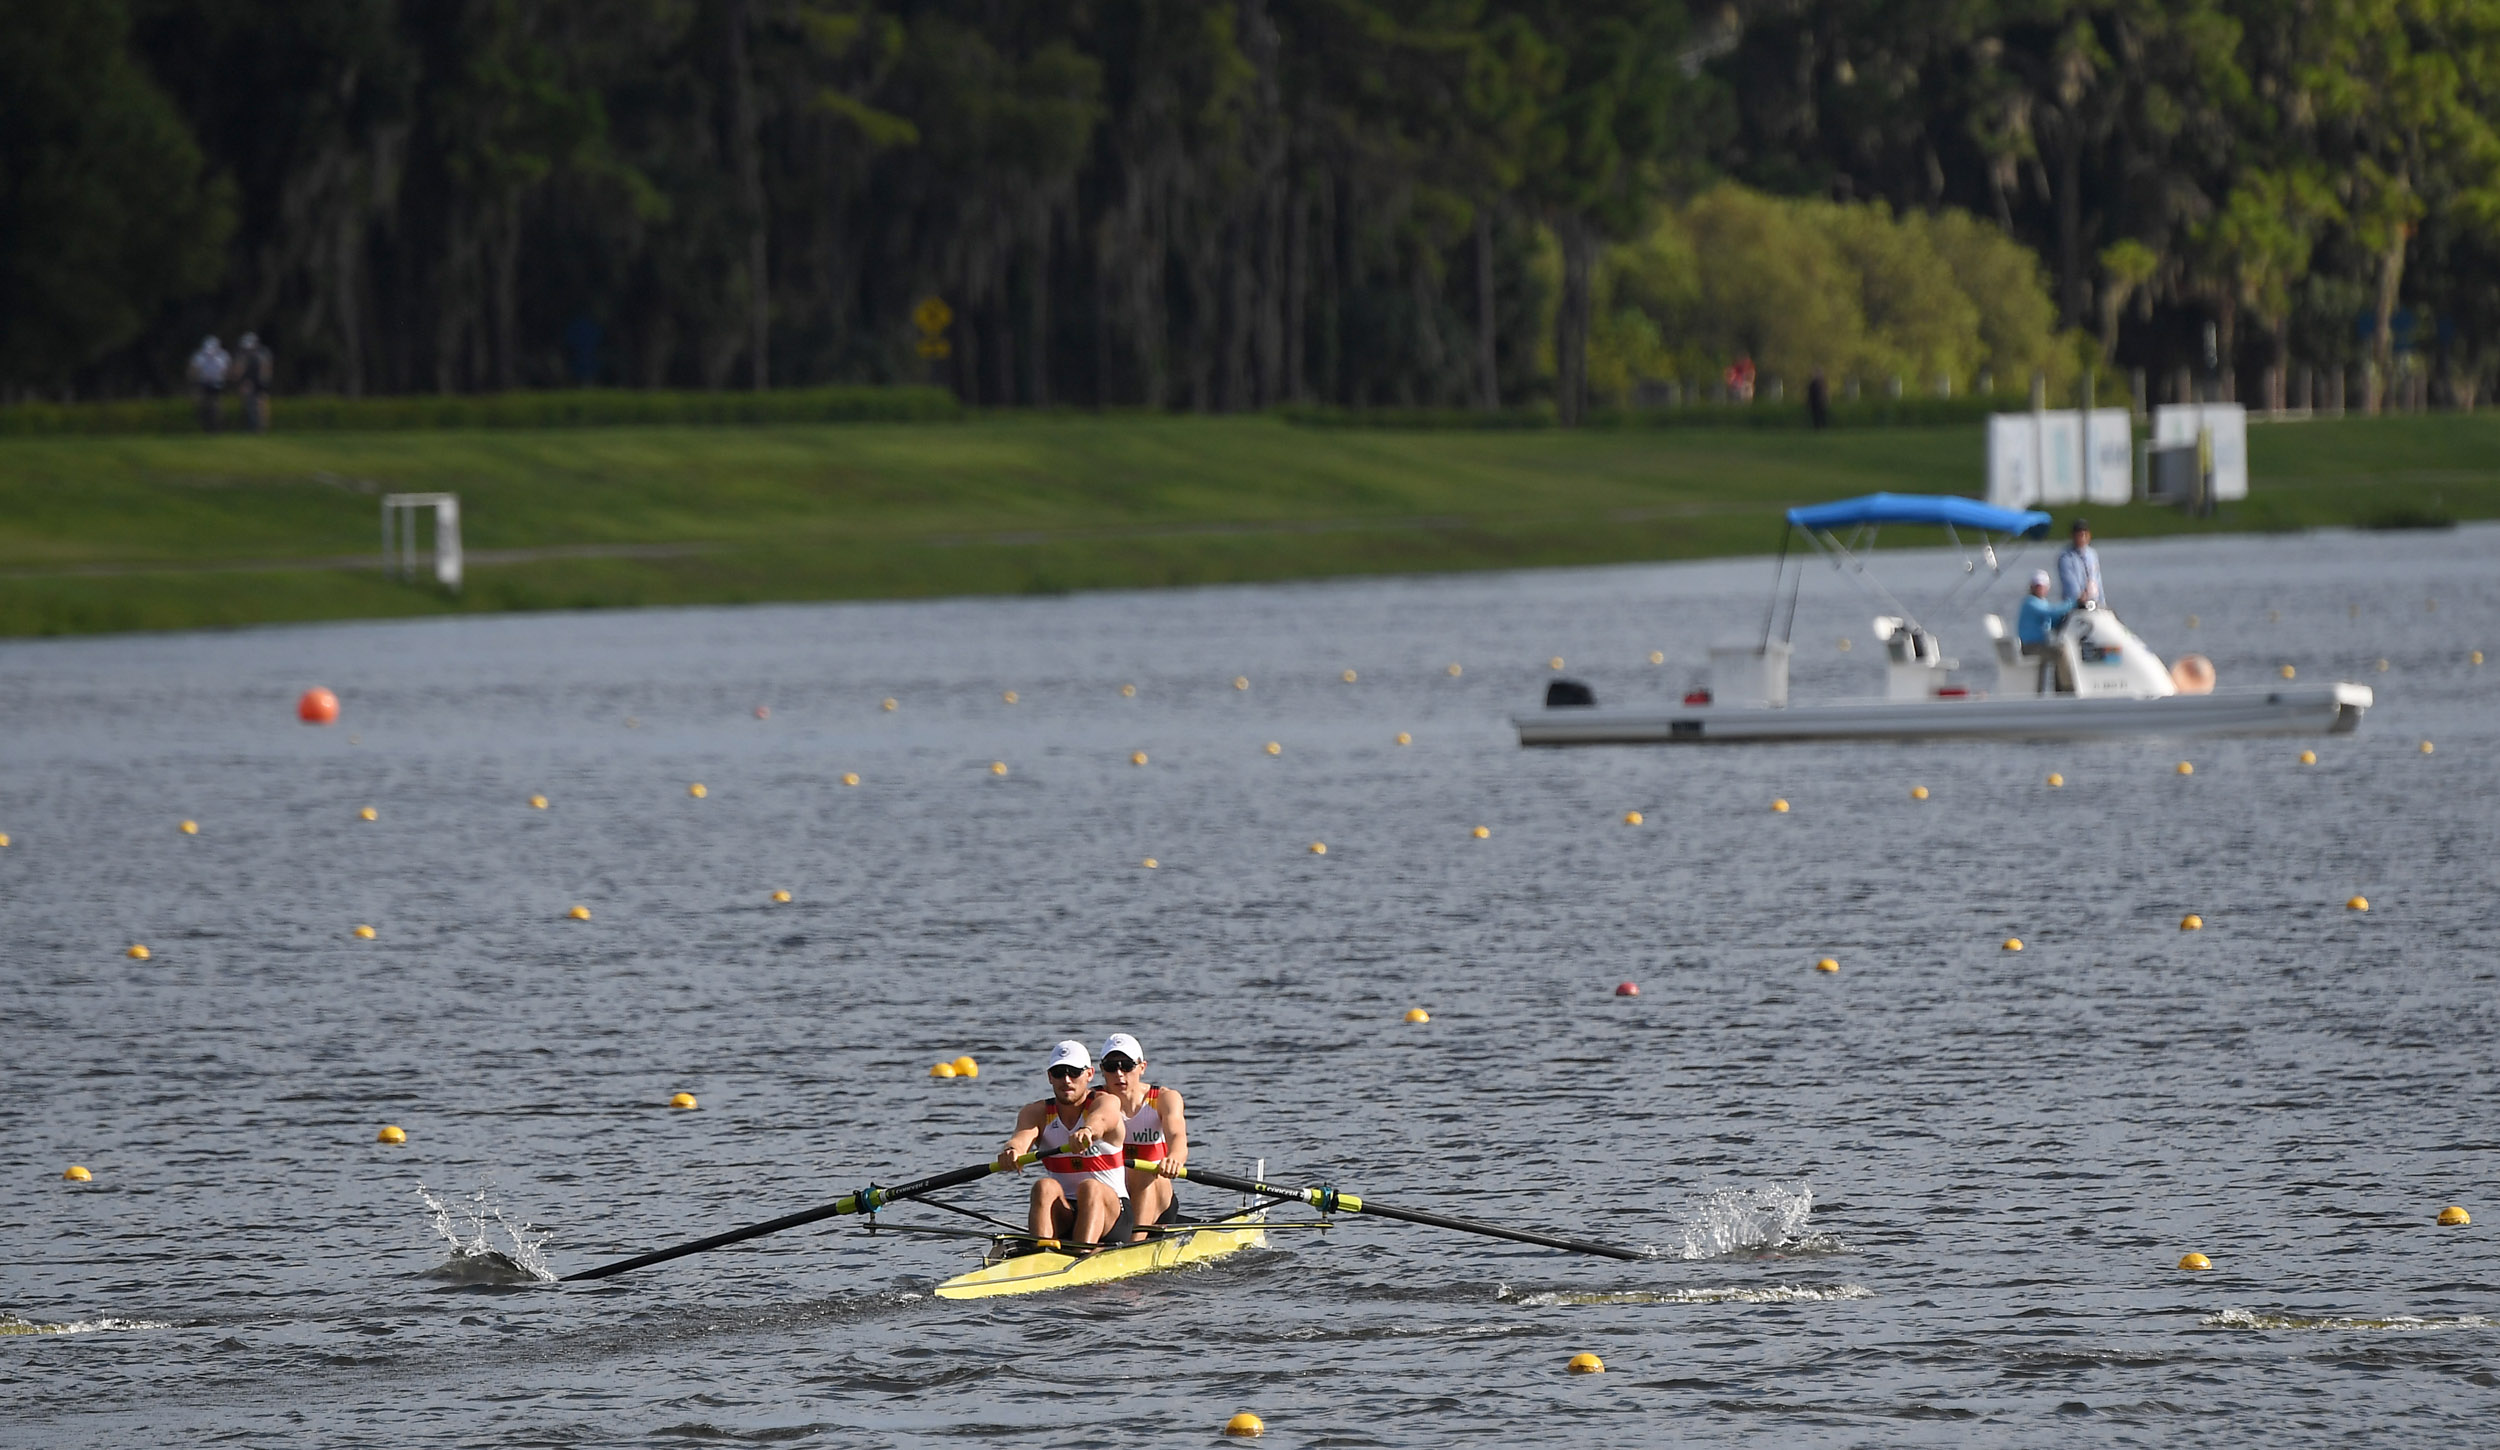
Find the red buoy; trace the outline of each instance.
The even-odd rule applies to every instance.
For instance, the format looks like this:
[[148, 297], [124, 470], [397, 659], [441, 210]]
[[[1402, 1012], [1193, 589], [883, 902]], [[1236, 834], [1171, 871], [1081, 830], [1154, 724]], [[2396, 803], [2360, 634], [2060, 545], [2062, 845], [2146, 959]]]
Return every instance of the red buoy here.
[[1636, 983], [1628, 981], [1617, 984], [1614, 994], [1620, 997], [1629, 997], [1639, 995], [1639, 989]]
[[316, 686], [304, 692], [299, 699], [297, 707], [299, 718], [303, 723], [317, 725], [331, 725], [337, 720], [340, 706], [337, 696], [329, 689]]
[[758, 705], [753, 708], [753, 714], [755, 718], [762, 720], [770, 718], [770, 710], [768, 706]]

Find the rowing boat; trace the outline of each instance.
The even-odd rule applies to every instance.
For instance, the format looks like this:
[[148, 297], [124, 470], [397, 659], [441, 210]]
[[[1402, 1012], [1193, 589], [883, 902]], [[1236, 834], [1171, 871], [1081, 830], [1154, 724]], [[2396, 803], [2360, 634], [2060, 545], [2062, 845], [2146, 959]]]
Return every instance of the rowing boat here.
[[980, 1268], [946, 1280], [933, 1291], [942, 1299], [972, 1299], [1045, 1291], [1113, 1281], [1214, 1259], [1245, 1249], [1267, 1245], [1263, 1208], [1154, 1237], [1146, 1241], [1074, 1255], [1047, 1248], [1022, 1253], [1007, 1252], [1007, 1246], [1025, 1241], [1003, 1237]]

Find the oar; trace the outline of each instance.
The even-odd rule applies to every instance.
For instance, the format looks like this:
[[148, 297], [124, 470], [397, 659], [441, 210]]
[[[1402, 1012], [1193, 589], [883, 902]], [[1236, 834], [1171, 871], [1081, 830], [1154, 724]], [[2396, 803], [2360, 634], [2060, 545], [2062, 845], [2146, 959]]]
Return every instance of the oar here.
[[[565, 1276], [560, 1282], [600, 1279], [842, 1215], [872, 1213], [886, 1204], [973, 1182], [1004, 1169], [994, 1160], [891, 1187], [865, 1189], [822, 1206]], [[1013, 1166], [1019, 1170], [1044, 1156], [1038, 1148], [1017, 1158]]]
[[1644, 1261], [1654, 1257], [1648, 1253], [1608, 1245], [1514, 1229], [1415, 1210], [1393, 1208], [1332, 1187], [1301, 1188], [1281, 1187], [1195, 1167], [1174, 1167], [1167, 1161], [1156, 1166], [1166, 1176], [1201, 1182], [1218, 1188], [1303, 1203], [1325, 1213], [1342, 1212], [1390, 1219], [1621, 1260]]

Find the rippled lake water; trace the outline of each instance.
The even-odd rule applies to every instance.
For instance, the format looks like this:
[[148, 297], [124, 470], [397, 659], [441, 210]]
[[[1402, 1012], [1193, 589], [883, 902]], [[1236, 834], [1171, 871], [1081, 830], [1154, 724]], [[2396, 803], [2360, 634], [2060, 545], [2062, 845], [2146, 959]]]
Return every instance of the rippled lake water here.
[[[2271, 1441], [2487, 1441], [2500, 1421], [2500, 787], [2500, 664], [2500, 531], [2108, 545], [2113, 601], [2158, 650], [2212, 655], [2225, 681], [2358, 679], [2379, 692], [2359, 735], [2300, 739], [1521, 751], [1504, 725], [1565, 660], [1609, 702], [1681, 691], [1711, 641], [1759, 630], [1768, 561], [1038, 599], [510, 617], [0, 645], [0, 1082], [0, 1327], [88, 1331], [0, 1334], [0, 1443], [326, 1445], [1205, 1443], [1245, 1408], [1286, 1445]], [[1141, 1035], [1156, 1077], [1187, 1092], [1199, 1163], [1661, 1251], [1626, 1265], [1359, 1219], [1200, 1268], [1058, 1295], [958, 1304], [928, 1295], [970, 1250], [828, 1224], [586, 1287], [496, 1283], [453, 1239], [575, 1270], [989, 1155], [1061, 1035]], [[1817, 574], [1797, 618], [1799, 697], [1873, 686], [1866, 601]], [[1956, 575], [1950, 555], [1896, 555], [1880, 571], [1916, 607]], [[319, 682], [346, 701], [335, 728], [293, 724], [295, 693]], [[1967, 613], [1945, 613], [1948, 649], [1983, 657]], [[1013, 1214], [1017, 1189], [995, 1180], [965, 1198]], [[974, 1081], [926, 1076], [959, 1052], [983, 1062]]]

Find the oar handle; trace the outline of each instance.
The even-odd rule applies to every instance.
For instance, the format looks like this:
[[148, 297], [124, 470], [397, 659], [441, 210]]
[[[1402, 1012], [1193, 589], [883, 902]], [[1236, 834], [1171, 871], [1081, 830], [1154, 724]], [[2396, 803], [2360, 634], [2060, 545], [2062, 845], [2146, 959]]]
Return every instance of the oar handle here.
[[931, 1176], [894, 1187], [866, 1189], [818, 1207], [569, 1275], [558, 1282], [571, 1282], [601, 1279], [679, 1258], [839, 1216], [873, 1212], [887, 1204], [971, 1182], [998, 1172], [1025, 1168], [1045, 1155], [1038, 1146], [1007, 1165], [992, 1161]]
[[1324, 1213], [1361, 1214], [1627, 1261], [1645, 1261], [1653, 1257], [1650, 1253], [1608, 1245], [1505, 1227], [1369, 1202], [1356, 1194], [1329, 1187], [1306, 1188], [1278, 1186], [1204, 1169], [1174, 1166], [1167, 1161], [1156, 1165], [1157, 1170], [1168, 1176], [1199, 1181], [1218, 1188], [1301, 1202]]

